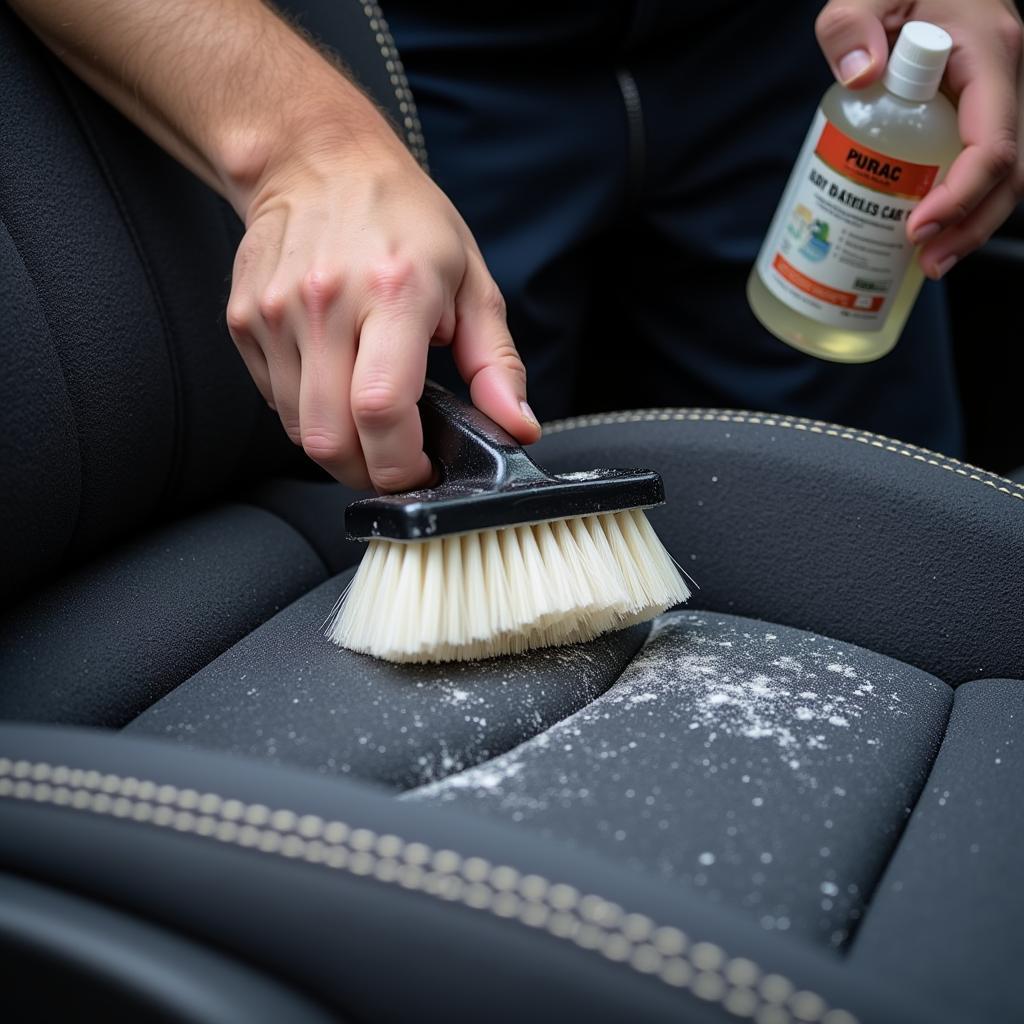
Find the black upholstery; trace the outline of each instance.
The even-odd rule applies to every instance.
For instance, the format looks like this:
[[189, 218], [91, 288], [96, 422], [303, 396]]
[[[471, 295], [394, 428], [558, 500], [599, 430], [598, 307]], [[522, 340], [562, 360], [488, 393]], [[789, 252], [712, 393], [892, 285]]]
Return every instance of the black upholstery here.
[[1020, 615], [1024, 567], [1024, 487], [945, 457], [863, 432], [789, 418], [725, 411], [657, 411], [577, 420], [549, 427], [536, 455], [556, 471], [581, 465], [650, 463], [664, 474], [669, 503], [649, 517], [682, 564], [699, 582], [699, 607], [785, 623], [871, 648], [924, 669], [952, 685], [983, 676], [1024, 678], [1024, 635]]
[[663, 878], [684, 881], [714, 902], [737, 907], [766, 929], [787, 932], [839, 948], [852, 931], [928, 774], [946, 724], [952, 693], [942, 682], [898, 662], [812, 634], [729, 616], [677, 612], [661, 621], [654, 637], [602, 697], [541, 735], [467, 773], [436, 782], [409, 795], [411, 799], [462, 806], [601, 853]]
[[323, 564], [303, 539], [281, 520], [260, 509], [225, 504], [156, 530], [36, 593], [0, 620], [0, 671], [6, 683], [0, 690], [0, 715], [6, 718], [110, 726], [122, 726], [268, 617], [326, 576]]
[[1018, 678], [973, 681], [957, 690], [946, 739], [904, 839], [888, 867], [870, 911], [853, 946], [851, 962], [858, 967], [914, 987], [926, 985], [965, 1020], [1008, 1020], [1019, 1015], [1024, 1004], [1018, 965], [1024, 944], [1019, 931], [1024, 908], [1024, 889], [1020, 877], [1021, 851], [1024, 846], [1024, 741], [1024, 686]]
[[[59, 883], [235, 952], [360, 1020], [405, 1022], [425, 1016], [459, 1022], [585, 1019], [599, 1021], [721, 1022], [735, 1020], [723, 1003], [740, 991], [761, 1011], [806, 993], [800, 1004], [844, 1009], [846, 1016], [818, 1017], [825, 1024], [849, 1024], [850, 1019], [908, 1024], [953, 1021], [926, 993], [866, 980], [811, 944], [785, 941], [708, 902], [682, 884], [669, 888], [581, 851], [570, 857], [525, 829], [506, 829], [453, 811], [395, 800], [370, 787], [132, 737], [111, 738], [97, 731], [0, 726], [0, 745], [12, 763], [0, 781], [0, 794], [7, 795], [19, 760], [27, 767], [58, 751], [65, 765], [89, 765], [98, 777], [70, 776], [65, 788], [99, 797], [105, 783], [135, 794], [119, 811], [135, 815], [140, 804], [152, 807], [148, 825], [118, 819], [114, 793], [98, 804], [110, 812], [53, 808], [30, 798], [0, 799], [0, 867]], [[651, 973], [652, 954], [640, 947], [662, 948], [682, 987]], [[194, 801], [207, 792], [232, 798], [205, 814]], [[494, 905], [508, 884], [524, 898]], [[321, 848], [297, 845], [320, 826]], [[175, 789], [139, 791], [142, 780], [156, 780]], [[216, 830], [206, 838], [193, 831], [205, 817]], [[258, 833], [242, 831], [247, 820], [265, 822]], [[517, 874], [493, 874], [497, 867], [512, 867]], [[534, 906], [547, 909], [547, 916], [526, 913]], [[267, 808], [288, 812], [270, 821]]]
[[[535, 455], [553, 470], [645, 465], [664, 473], [669, 501], [650, 518], [699, 587], [689, 608], [591, 644], [466, 665], [395, 668], [331, 647], [319, 630], [361, 549], [343, 538], [340, 515], [352, 494], [309, 471], [260, 401], [225, 333], [222, 310], [238, 226], [231, 212], [45, 55], [5, 7], [0, 6], [0, 146], [0, 774], [0, 889], [20, 911], [0, 917], [0, 939], [26, 971], [7, 988], [39, 976], [160, 1016], [146, 963], [173, 958], [174, 1019], [207, 1020], [188, 992], [228, 997], [250, 987], [270, 1020], [323, 1010], [334, 1019], [756, 1021], [760, 1024], [1012, 1020], [1024, 1014], [1015, 975], [1024, 892], [1019, 873], [1024, 699], [1024, 486], [895, 441], [789, 417], [721, 411], [657, 410], [551, 424]], [[350, 2], [318, 6], [306, 26], [336, 45], [422, 159], [414, 109], [378, 8]], [[70, 957], [95, 931], [95, 956]], [[138, 956], [115, 953], [134, 936]]]
[[448, 665], [396, 666], [336, 648], [316, 627], [324, 622], [348, 581], [348, 575], [324, 583], [266, 623], [133, 721], [127, 730], [310, 768], [324, 775], [346, 775], [402, 790], [447, 776], [507, 751], [591, 702], [613, 683], [639, 649], [648, 630], [642, 626], [605, 636], [590, 644], [532, 652], [520, 658]]
[[143, 921], [86, 900], [8, 875], [0, 875], [0, 979], [6, 992], [32, 993], [17, 1010], [27, 1019], [42, 1021], [76, 1019], [87, 1004], [90, 1018], [110, 1022], [200, 1022], [204, 1024], [279, 1024], [282, 1020], [294, 1024], [339, 1024], [340, 1018], [258, 972]]

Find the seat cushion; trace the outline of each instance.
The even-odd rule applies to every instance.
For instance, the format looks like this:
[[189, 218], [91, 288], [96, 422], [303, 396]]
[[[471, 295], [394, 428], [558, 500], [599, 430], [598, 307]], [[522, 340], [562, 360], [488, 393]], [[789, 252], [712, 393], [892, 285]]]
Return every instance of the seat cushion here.
[[[609, 946], [642, 973], [653, 962], [677, 984], [682, 970], [713, 1020], [735, 1005], [768, 1020], [817, 1018], [850, 1024], [824, 1008], [862, 1005], [835, 978], [892, 1008], [894, 987], [928, 1020], [943, 1018], [929, 1002], [928, 968], [907, 949], [929, 928], [940, 943], [942, 893], [964, 869], [960, 850], [918, 839], [919, 899], [938, 905], [930, 916], [892, 901], [877, 885], [889, 857], [900, 863], [902, 834], [921, 836], [916, 807], [943, 735], [953, 687], [1000, 664], [1013, 679], [1024, 651], [1019, 622], [1024, 503], [1008, 482], [868, 435], [789, 418], [673, 410], [574, 423], [551, 431], [536, 456], [554, 469], [649, 464], [664, 473], [670, 503], [650, 513], [671, 551], [698, 579], [693, 609], [671, 613], [646, 640], [643, 628], [581, 646], [458, 666], [394, 667], [330, 647], [320, 630], [347, 577], [320, 580], [349, 555], [340, 542], [340, 492], [289, 484], [246, 493], [248, 504], [214, 516], [209, 558], [187, 559], [207, 546], [189, 535], [203, 516], [181, 523], [148, 550], [153, 572], [133, 575], [134, 558], [110, 566], [107, 603], [97, 600], [87, 571], [50, 590], [25, 655], [14, 653], [11, 692], [30, 696], [55, 719], [113, 692], [131, 733], [78, 746], [83, 768], [109, 764], [133, 787], [152, 754], [193, 802], [199, 764], [224, 764], [223, 795], [244, 791], [260, 816], [278, 799], [271, 780], [286, 767], [253, 764], [255, 758], [299, 765], [293, 796], [319, 785], [328, 804], [374, 793], [381, 850], [403, 835], [441, 834], [475, 874], [485, 846], [458, 836], [495, 835], [492, 851], [538, 845], [571, 883], [557, 898], [588, 892], [584, 862], [655, 896], [648, 906], [685, 916], [688, 933], [702, 936], [682, 962], [657, 960], [645, 946]], [[974, 954], [998, 965], [1019, 914], [1014, 899], [993, 900], [982, 915], [970, 903], [1013, 879], [1002, 853], [956, 903]], [[106, 869], [60, 849], [53, 832], [8, 830], [16, 864], [48, 862], [61, 877]], [[894, 915], [888, 984], [876, 962], [857, 968], [859, 919], [877, 911]], [[819, 995], [752, 971], [742, 952], [761, 965], [813, 955], [818, 976], [832, 979]], [[346, 889], [345, 922], [360, 898], [383, 949], [411, 929], [409, 909], [382, 918], [373, 890]], [[253, 927], [239, 922], [237, 908], [256, 898], [238, 881], [227, 918], [196, 901], [200, 930], [223, 925], [248, 940]], [[33, 761], [66, 765], [71, 755], [36, 729], [27, 742]], [[135, 896], [182, 903], [164, 873], [180, 863], [173, 843], [158, 886], [139, 884]], [[1021, 1005], [1013, 992], [992, 983], [985, 1019], [1010, 1018]], [[988, 719], [965, 725], [962, 753], [948, 763], [966, 773]], [[961, 1008], [975, 1005], [971, 982], [946, 958]], [[464, 947], [491, 963], [500, 951], [490, 930]], [[997, 799], [988, 779], [971, 774], [963, 799]], [[721, 949], [739, 950], [735, 979], [706, 968], [726, 963]], [[362, 980], [331, 958], [339, 993]], [[301, 835], [274, 834], [265, 842], [293, 854]], [[912, 1020], [903, 1009], [858, 1014], [864, 1020]], [[106, 873], [101, 887], [136, 884], [121, 867]], [[727, 940], [718, 922], [742, 922], [743, 941]], [[994, 817], [993, 844], [1016, 833]], [[212, 835], [235, 835], [231, 821], [211, 822]], [[297, 894], [292, 913], [307, 922], [310, 906]], [[88, 690], [75, 688], [81, 663], [90, 665]], [[304, 888], [313, 865], [302, 864], [292, 877]], [[322, 919], [324, 936], [333, 936], [342, 918]], [[75, 643], [54, 642], [69, 621]], [[913, 988], [900, 984], [903, 956]], [[359, 844], [378, 840], [356, 827]], [[535, 955], [529, 935], [514, 939]]]
[[347, 775], [403, 790], [472, 766], [508, 750], [594, 700], [612, 684], [644, 642], [646, 625], [604, 636], [591, 643], [534, 651], [520, 657], [444, 665], [394, 665], [338, 648], [326, 639], [322, 626], [352, 576], [350, 571], [323, 584], [277, 615], [131, 722], [126, 730], [305, 767], [326, 775]]
[[888, 657], [800, 630], [732, 616], [680, 611], [661, 617], [644, 643], [647, 626], [614, 633], [587, 644], [536, 651], [524, 656], [448, 665], [396, 666], [334, 647], [319, 628], [348, 580], [347, 574], [327, 582], [276, 616], [129, 723], [127, 731], [373, 781], [408, 793], [414, 801], [458, 805], [701, 890], [712, 901], [742, 909], [766, 929], [791, 932], [831, 947], [842, 947], [855, 926], [927, 777], [948, 717], [953, 693], [944, 682]]
[[932, 676], [883, 656], [806, 632], [731, 616], [676, 611], [661, 618], [642, 652], [629, 665], [612, 688], [587, 707], [501, 757], [408, 794], [409, 799], [453, 805], [501, 819], [701, 890], [710, 900], [744, 909], [768, 930], [789, 931], [828, 946], [842, 947], [856, 924], [927, 777], [949, 714], [953, 691]]

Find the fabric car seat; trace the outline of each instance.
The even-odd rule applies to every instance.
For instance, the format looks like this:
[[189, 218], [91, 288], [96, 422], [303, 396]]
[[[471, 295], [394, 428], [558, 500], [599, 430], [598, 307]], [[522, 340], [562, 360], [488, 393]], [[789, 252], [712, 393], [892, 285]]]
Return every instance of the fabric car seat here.
[[[668, 408], [549, 423], [535, 457], [555, 470], [644, 465], [664, 474], [669, 501], [650, 518], [699, 588], [688, 607], [589, 644], [453, 666], [392, 666], [333, 648], [319, 630], [360, 552], [342, 537], [341, 512], [352, 494], [308, 472], [259, 399], [227, 337], [222, 313], [239, 226], [226, 208], [52, 60], [5, 7], [0, 10], [0, 80], [6, 100], [0, 167], [0, 482], [0, 589], [0, 961], [10, 1004], [41, 1020], [87, 1005], [103, 1018], [192, 1021], [473, 1020], [928, 1022], [1020, 1019], [1024, 1005], [1015, 970], [1021, 953], [1024, 723], [1024, 486], [900, 442], [819, 422], [748, 412]], [[415, 109], [380, 10], [370, 3], [339, 3], [309, 27], [340, 51], [422, 159]]]

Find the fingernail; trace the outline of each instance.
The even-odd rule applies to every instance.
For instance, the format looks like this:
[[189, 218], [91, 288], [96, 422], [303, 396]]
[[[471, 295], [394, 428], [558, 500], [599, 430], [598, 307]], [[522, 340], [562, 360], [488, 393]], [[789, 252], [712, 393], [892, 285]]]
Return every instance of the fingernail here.
[[837, 64], [841, 83], [846, 84], [854, 80], [870, 67], [873, 62], [869, 52], [864, 49], [857, 49], [845, 55]]
[[912, 240], [915, 245], [922, 245], [939, 234], [941, 230], [941, 225], [936, 222], [931, 222], [914, 231]]
[[525, 400], [520, 402], [520, 408], [523, 418], [532, 425], [539, 426], [539, 423], [529, 404]]
[[940, 279], [948, 273], [958, 261], [958, 255], [949, 255], [937, 264], [935, 269], [936, 279]]

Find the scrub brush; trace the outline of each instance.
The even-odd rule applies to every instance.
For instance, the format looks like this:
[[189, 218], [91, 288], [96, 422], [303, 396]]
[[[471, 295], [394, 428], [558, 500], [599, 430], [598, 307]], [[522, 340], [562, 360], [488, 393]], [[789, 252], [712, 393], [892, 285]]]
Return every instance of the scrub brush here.
[[551, 475], [539, 468], [509, 433], [450, 392], [428, 381], [419, 405], [426, 449], [442, 478], [434, 487], [354, 501], [345, 512], [347, 535], [370, 543], [355, 576], [330, 617], [327, 636], [338, 645], [392, 662], [435, 662], [475, 659], [582, 641], [651, 618], [691, 596], [687, 584], [641, 510], [664, 503], [662, 478], [653, 471], [607, 469]]

